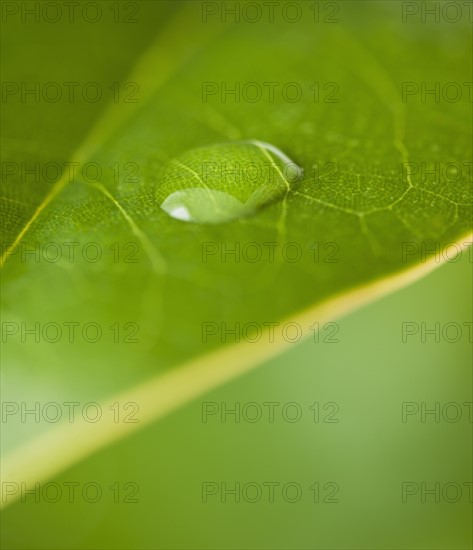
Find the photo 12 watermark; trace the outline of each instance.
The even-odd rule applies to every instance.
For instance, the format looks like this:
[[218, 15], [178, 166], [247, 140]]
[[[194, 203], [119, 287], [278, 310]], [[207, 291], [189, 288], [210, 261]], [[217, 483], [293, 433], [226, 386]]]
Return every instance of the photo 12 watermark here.
[[269, 241], [263, 242], [250, 241], [244, 242], [237, 241], [229, 242], [208, 241], [201, 244], [201, 253], [202, 263], [248, 263], [253, 264], [261, 262], [270, 264], [283, 262], [292, 264], [306, 260], [315, 263], [337, 264], [340, 260], [339, 256], [340, 248], [336, 242], [313, 242], [301, 244], [294, 241], [288, 242]]
[[311, 404], [304, 404], [293, 401], [284, 402], [274, 401], [222, 402], [206, 401], [201, 403], [201, 423], [220, 423], [225, 424], [230, 423], [234, 424], [245, 423], [285, 423], [294, 424], [309, 418], [311, 423], [336, 424], [340, 422], [339, 414], [340, 410], [339, 404], [333, 401], [327, 402], [315, 402]]
[[50, 1], [28, 0], [24, 1], [4, 1], [0, 3], [2, 23], [19, 22], [24, 24], [31, 23], [64, 24], [85, 23], [96, 24], [101, 22], [123, 24], [135, 24], [140, 22], [140, 5], [136, 2], [123, 0], [115, 1], [72, 1], [68, 0], [60, 1]]
[[402, 322], [401, 329], [403, 343], [413, 342], [418, 343], [448, 343], [453, 344], [461, 341], [466, 342], [473, 343], [473, 322], [466, 321], [462, 322], [451, 321], [442, 323], [438, 322], [431, 324], [424, 322], [408, 321], [410, 322]]
[[402, 103], [447, 103], [451, 104], [460, 102], [473, 103], [473, 81], [459, 82], [444, 82], [434, 81], [430, 82], [422, 81], [404, 81], [402, 84]]
[[268, 343], [273, 343], [277, 341], [282, 341], [293, 344], [301, 341], [304, 335], [312, 331], [312, 339], [313, 343], [336, 344], [340, 342], [338, 335], [340, 328], [338, 323], [334, 322], [327, 322], [323, 323], [315, 322], [311, 325], [306, 327], [294, 321], [282, 322], [271, 321], [255, 322], [224, 322], [208, 321], [201, 324], [201, 339], [202, 343], [216, 342], [227, 343], [237, 343], [241, 342], [254, 343], [262, 341]]
[[461, 501], [465, 502], [473, 503], [473, 481], [467, 481], [462, 482], [456, 481], [442, 482], [436, 481], [426, 482], [428, 481], [403, 481], [401, 485], [401, 502], [405, 504], [412, 503], [432, 504], [447, 503], [457, 503]]
[[139, 423], [139, 405], [135, 402], [117, 402], [105, 407], [96, 402], [89, 402], [69, 401], [60, 403], [53, 401], [46, 402], [2, 401], [1, 412], [1, 422], [6, 423], [14, 421], [24, 423], [34, 423], [38, 424], [43, 422], [53, 424], [60, 422], [74, 423], [82, 421], [91, 424], [95, 424], [99, 422], [130, 423]]
[[115, 481], [106, 484], [96, 481], [89, 481], [85, 482], [73, 480], [68, 481], [43, 483], [37, 482], [32, 484], [24, 482], [2, 482], [2, 503], [8, 503], [14, 500], [24, 504], [35, 504], [46, 503], [51, 504], [78, 503], [95, 504], [101, 502], [105, 502], [113, 504], [135, 504], [139, 502], [140, 485], [134, 481], [119, 482]]
[[465, 255], [471, 264], [473, 262], [473, 247], [469, 246], [473, 243], [469, 240], [462, 243], [453, 242], [445, 244], [438, 242], [429, 243], [414, 241], [405, 241], [401, 243], [401, 261], [404, 263], [414, 260], [418, 260], [422, 263], [429, 261], [433, 261], [436, 263], [458, 263]]
[[407, 401], [402, 403], [401, 408], [401, 413], [402, 423], [450, 423], [448, 424], [457, 423], [461, 421], [473, 423], [473, 402], [461, 402], [452, 401], [444, 403], [438, 402], [434, 402], [428, 403], [424, 401]]
[[315, 504], [338, 504], [340, 500], [340, 483], [333, 481], [316, 481], [308, 485], [294, 481], [249, 481], [245, 482], [239, 481], [226, 482], [220, 481], [204, 481], [201, 487], [201, 503], [206, 504], [229, 504], [283, 503], [294, 504], [300, 502], [311, 502]]
[[314, 82], [310, 84], [291, 81], [286, 82], [272, 81], [259, 82], [255, 81], [243, 82], [235, 81], [231, 82], [203, 81], [201, 87], [203, 104], [212, 100], [222, 103], [256, 103], [260, 102], [272, 104], [276, 102], [297, 103], [301, 101], [326, 104], [333, 103], [338, 104], [340, 100], [340, 84], [334, 81], [324, 82]]
[[407, 1], [399, 2], [401, 10], [402, 23], [449, 23], [468, 22], [473, 23], [473, 3], [470, 1], [461, 0], [459, 1]]
[[128, 242], [122, 243], [116, 242], [105, 246], [97, 242], [84, 242], [72, 241], [52, 242], [39, 242], [31, 243], [21, 242], [17, 244], [12, 242], [6, 243], [2, 243], [2, 252], [3, 254], [8, 252], [10, 256], [16, 256], [19, 263], [45, 263], [54, 264], [60, 262], [71, 264], [78, 263], [85, 263], [94, 264], [107, 261], [115, 263], [136, 264], [140, 262], [140, 245], [135, 242]]
[[49, 162], [21, 162], [3, 161], [1, 164], [1, 179], [2, 183], [7, 183], [12, 180], [24, 183], [28, 182], [35, 183], [39, 183], [43, 181], [53, 183], [61, 179], [68, 183], [72, 183], [78, 179], [88, 183], [98, 183], [102, 182], [104, 177], [107, 179], [112, 178], [113, 183], [139, 183], [139, 165], [135, 162], [115, 163], [105, 166], [95, 162], [89, 162], [83, 163], [70, 161], [61, 163], [53, 161]]
[[407, 184], [414, 175], [418, 183], [433, 183], [442, 181], [448, 184], [454, 184], [465, 178], [469, 183], [473, 183], [473, 161], [452, 161], [450, 162], [434, 162], [430, 163], [424, 162], [406, 162], [402, 164], [402, 180]]
[[283, 22], [292, 24], [302, 22], [334, 24], [340, 22], [340, 3], [333, 1], [277, 1], [273, 0], [253, 1], [229, 0], [222, 0], [218, 1], [202, 1], [201, 16], [202, 23], [216, 22], [225, 23], [279, 23]]
[[83, 322], [77, 321], [66, 321], [28, 322], [5, 321], [0, 324], [2, 344], [15, 343], [25, 344], [30, 343], [45, 343], [49, 344], [64, 343], [70, 344], [79, 343], [95, 344], [100, 342], [111, 343], [135, 344], [139, 342], [138, 334], [140, 329], [139, 324], [133, 321], [121, 323], [117, 322], [107, 325], [94, 321]]
[[122, 103], [138, 103], [140, 86], [135, 82], [116, 82], [105, 84], [94, 81], [85, 82], [73, 81], [50, 81], [44, 82], [36, 81], [32, 82], [24, 81], [3, 81], [1, 87], [1, 103], [19, 102], [24, 104], [29, 103], [57, 103], [62, 102], [71, 104], [76, 103], [97, 103], [102, 100], [107, 102]]

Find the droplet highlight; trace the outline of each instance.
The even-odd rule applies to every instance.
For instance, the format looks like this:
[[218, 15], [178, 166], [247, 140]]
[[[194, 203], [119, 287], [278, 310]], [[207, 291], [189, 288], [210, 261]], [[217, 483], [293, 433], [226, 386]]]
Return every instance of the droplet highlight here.
[[210, 224], [218, 224], [253, 215], [266, 206], [282, 199], [295, 188], [302, 178], [303, 170], [279, 149], [270, 144], [256, 140], [248, 140], [214, 144], [189, 150], [178, 157], [170, 160], [155, 190], [155, 196], [162, 210], [175, 219], [186, 222]]

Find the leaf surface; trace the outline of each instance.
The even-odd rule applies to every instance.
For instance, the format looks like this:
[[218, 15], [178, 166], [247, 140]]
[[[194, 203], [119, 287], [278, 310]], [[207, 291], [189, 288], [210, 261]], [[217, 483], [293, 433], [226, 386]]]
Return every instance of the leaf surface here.
[[[139, 84], [138, 102], [24, 104], [18, 100], [5, 104], [4, 144], [7, 162], [74, 163], [79, 168], [50, 181], [41, 174], [38, 182], [19, 173], [4, 179], [4, 209], [3, 320], [19, 331], [8, 336], [4, 350], [3, 399], [9, 402], [99, 402], [105, 411], [116, 402], [138, 402], [141, 422], [114, 425], [113, 421], [33, 424], [12, 421], [4, 432], [5, 479], [32, 482], [50, 478], [94, 452], [144, 426], [191, 399], [280, 352], [293, 337], [291, 329], [309, 335], [315, 322], [328, 321], [435, 268], [446, 245], [467, 246], [471, 229], [471, 101], [466, 92], [458, 102], [402, 101], [403, 82], [437, 82], [467, 82], [471, 63], [471, 33], [467, 25], [455, 28], [456, 49], [448, 25], [403, 24], [397, 2], [372, 2], [368, 11], [358, 2], [340, 2], [338, 23], [315, 24], [306, 8], [300, 22], [244, 23], [202, 22], [201, 2], [180, 3], [176, 8], [160, 2], [140, 3], [145, 21], [127, 36], [118, 25], [102, 25], [85, 50], [77, 47], [81, 29], [58, 25], [49, 40], [25, 63], [32, 50], [21, 47], [5, 68], [9, 79], [98, 81], [105, 87], [116, 79]], [[227, 143], [224, 171], [248, 160], [231, 154], [233, 144], [253, 140], [273, 145], [303, 170], [302, 181], [249, 215], [238, 216], [239, 205], [229, 204], [233, 219], [220, 223], [188, 223], [171, 217], [162, 209], [160, 196], [171, 164], [200, 148], [210, 152]], [[5, 46], [13, 49], [18, 38], [13, 25], [5, 29]], [[273, 84], [274, 95], [252, 102], [251, 82], [266, 95]], [[34, 44], [49, 31], [41, 25], [31, 32], [30, 43]], [[101, 177], [91, 177], [85, 166], [100, 167]], [[438, 175], [426, 175], [425, 168], [439, 165]], [[463, 167], [452, 176], [445, 166]], [[300, 88], [302, 95], [296, 102], [291, 94]], [[39, 325], [38, 337], [26, 331]], [[197, 208], [206, 209], [199, 194]]]

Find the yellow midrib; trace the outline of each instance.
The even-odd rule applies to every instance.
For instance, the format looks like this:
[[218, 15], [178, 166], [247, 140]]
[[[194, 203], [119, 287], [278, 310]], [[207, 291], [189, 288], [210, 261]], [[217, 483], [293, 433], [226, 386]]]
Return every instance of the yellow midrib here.
[[[148, 425], [202, 394], [248, 371], [281, 352], [292, 344], [285, 341], [281, 333], [277, 333], [269, 345], [263, 337], [258, 343], [241, 343], [228, 346], [199, 357], [110, 398], [100, 404], [103, 410], [117, 402], [137, 402], [140, 407], [140, 423], [114, 423], [112, 418], [93, 425], [82, 418], [73, 424], [68, 423], [60, 424], [35, 439], [11, 452], [2, 462], [2, 491], [0, 507], [6, 507], [20, 497], [19, 493], [4, 502], [5, 483], [25, 484], [27, 488], [51, 478], [79, 461]], [[333, 320], [379, 298], [395, 291], [423, 277], [441, 265], [436, 256], [426, 262], [415, 266], [410, 269], [378, 280], [351, 290], [305, 310], [289, 319], [305, 329], [303, 336], [308, 336], [311, 332], [309, 328], [315, 317], [321, 323]], [[464, 250], [472, 243], [473, 233], [458, 241], [459, 250]]]

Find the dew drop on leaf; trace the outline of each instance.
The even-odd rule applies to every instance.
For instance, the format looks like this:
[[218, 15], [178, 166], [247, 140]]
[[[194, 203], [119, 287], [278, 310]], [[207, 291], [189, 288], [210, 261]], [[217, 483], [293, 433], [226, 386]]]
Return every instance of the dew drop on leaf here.
[[177, 157], [170, 160], [155, 190], [155, 196], [162, 210], [174, 218], [186, 222], [210, 224], [217, 224], [252, 215], [265, 206], [283, 199], [300, 182], [303, 170], [275, 146], [256, 140], [247, 140], [208, 145], [189, 150]]

